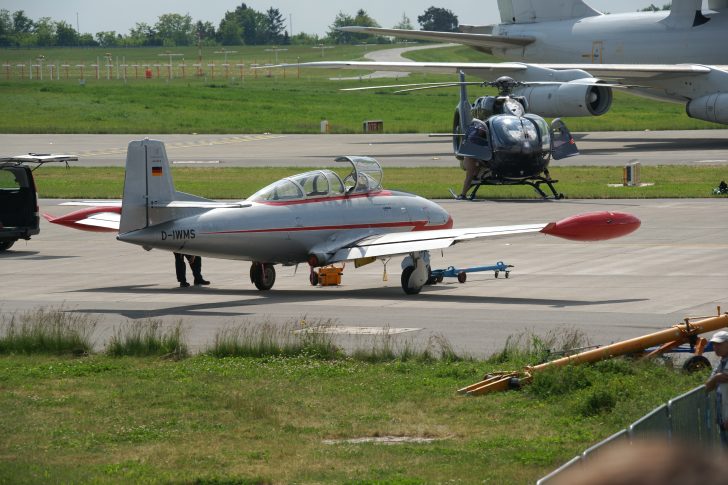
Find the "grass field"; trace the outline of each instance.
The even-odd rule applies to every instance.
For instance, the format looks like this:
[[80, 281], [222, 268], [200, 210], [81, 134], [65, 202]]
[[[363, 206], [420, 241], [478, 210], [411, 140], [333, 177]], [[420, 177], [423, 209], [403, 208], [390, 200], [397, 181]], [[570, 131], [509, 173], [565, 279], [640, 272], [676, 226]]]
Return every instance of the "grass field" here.
[[[333, 78], [355, 76], [358, 71], [306, 69], [277, 70], [252, 72], [246, 68], [243, 78], [234, 66], [222, 80], [224, 70], [218, 65], [214, 79], [209, 68], [202, 79], [191, 75], [189, 66], [185, 79], [178, 71], [170, 81], [164, 69], [153, 68], [153, 79], [134, 79], [128, 67], [127, 80], [115, 78], [121, 74], [115, 60], [122, 58], [128, 65], [150, 59], [165, 63], [162, 49], [117, 49], [110, 52], [114, 61], [114, 70], [100, 72], [100, 81], [90, 74], [87, 66], [85, 85], [78, 84], [78, 72], [67, 80], [38, 80], [18, 79], [17, 69], [0, 73], [0, 109], [13, 115], [0, 119], [0, 133], [319, 133], [321, 119], [329, 120], [332, 133], [359, 133], [364, 119], [382, 119], [387, 133], [450, 131], [453, 110], [458, 100], [455, 90], [435, 90], [399, 95], [377, 90], [370, 92], [340, 92], [339, 88], [367, 85], [387, 84], [386, 80], [360, 81], [329, 80]], [[686, 116], [682, 105], [647, 100], [616, 92], [612, 110], [602, 117], [565, 119], [572, 131], [719, 128], [723, 126], [691, 119]], [[419, 51], [408, 55], [421, 60], [487, 60], [484, 56], [470, 49], [460, 47]], [[73, 65], [78, 62], [88, 64], [104, 54], [99, 51], [64, 49], [45, 53], [47, 59], [55, 59]], [[280, 53], [279, 62], [321, 60], [320, 52], [310, 47], [291, 47], [289, 51]], [[246, 64], [274, 61], [273, 53], [265, 51], [265, 47], [248, 47], [235, 54]], [[365, 52], [360, 46], [337, 47], [325, 53], [325, 60], [347, 60], [360, 58]], [[39, 56], [41, 51], [0, 50], [6, 66]], [[406, 78], [408, 82], [452, 80], [452, 76], [414, 74]], [[184, 59], [196, 59], [196, 53], [187, 50]], [[206, 53], [205, 58], [216, 56], [218, 64], [223, 55]], [[255, 59], [256, 54], [267, 55], [267, 59]]]
[[[93, 356], [82, 358], [8, 355], [0, 357], [0, 431], [0, 483], [208, 483], [212, 484], [311, 483], [387, 483], [398, 484], [457, 483], [529, 484], [592, 444], [617, 431], [666, 400], [700, 384], [706, 376], [688, 376], [664, 366], [617, 360], [543, 375], [523, 391], [468, 398], [457, 395], [455, 389], [479, 380], [485, 371], [515, 367], [516, 362], [438, 361], [401, 361], [369, 363], [349, 358], [325, 360], [309, 357], [218, 358], [202, 355], [178, 361], [150, 358]], [[345, 440], [382, 438], [390, 436], [431, 441], [386, 445]]]
[[[558, 179], [557, 189], [569, 198], [636, 198], [711, 197], [713, 188], [726, 178], [725, 168], [720, 166], [642, 166], [641, 179], [655, 185], [642, 187], [607, 187], [611, 183], [622, 183], [622, 167], [558, 167], [551, 170], [552, 177]], [[173, 174], [177, 190], [215, 199], [244, 199], [270, 182], [307, 170], [300, 167], [264, 168], [260, 167], [240, 168], [189, 168], [173, 167]], [[123, 187], [123, 167], [90, 168], [72, 167], [68, 169], [48, 167], [35, 172], [36, 183], [40, 197], [53, 198], [121, 198]], [[448, 186], [457, 190], [462, 185], [463, 171], [458, 168], [431, 167], [426, 172], [418, 168], [386, 168], [383, 183], [386, 188], [402, 190], [430, 198], [449, 198]], [[500, 186], [496, 187], [483, 186], [478, 193], [481, 198], [537, 198], [535, 191], [529, 187]]]

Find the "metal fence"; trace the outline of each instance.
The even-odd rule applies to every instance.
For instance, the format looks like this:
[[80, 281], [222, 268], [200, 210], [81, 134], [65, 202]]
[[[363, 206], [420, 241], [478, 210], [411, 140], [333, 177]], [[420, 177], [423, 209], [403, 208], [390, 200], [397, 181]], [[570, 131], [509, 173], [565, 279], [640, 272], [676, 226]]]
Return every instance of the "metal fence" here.
[[564, 472], [574, 467], [580, 467], [612, 445], [620, 443], [626, 443], [647, 438], [684, 441], [701, 444], [708, 447], [720, 445], [719, 431], [716, 424], [715, 403], [714, 393], [707, 393], [703, 385], [673, 399], [658, 407], [629, 426], [589, 448], [560, 467], [537, 481], [537, 485], [547, 484]]

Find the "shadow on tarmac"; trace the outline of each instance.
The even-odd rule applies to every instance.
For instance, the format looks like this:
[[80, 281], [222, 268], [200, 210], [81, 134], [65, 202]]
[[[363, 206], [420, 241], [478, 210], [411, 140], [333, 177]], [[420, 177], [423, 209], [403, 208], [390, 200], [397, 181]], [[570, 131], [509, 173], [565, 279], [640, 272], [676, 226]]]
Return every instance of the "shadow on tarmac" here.
[[151, 285], [135, 285], [75, 290], [84, 292], [158, 295], [187, 293], [237, 297], [245, 298], [226, 301], [174, 306], [149, 310], [143, 310], [96, 308], [74, 309], [73, 312], [87, 313], [118, 314], [130, 319], [149, 318], [169, 316], [187, 317], [200, 316], [244, 316], [254, 312], [238, 312], [226, 309], [242, 308], [275, 303], [281, 304], [311, 301], [314, 292], [327, 292], [318, 296], [330, 300], [376, 300], [380, 302], [424, 301], [455, 304], [533, 305], [558, 309], [565, 308], [612, 304], [642, 302], [646, 299], [590, 300], [566, 300], [511, 297], [499, 297], [443, 294], [439, 292], [448, 289], [447, 285], [425, 287], [419, 295], [404, 296], [400, 287], [395, 287], [331, 291], [325, 288], [312, 288], [308, 290], [274, 290], [267, 292], [261, 292], [257, 290], [220, 289], [207, 287], [173, 288], [161, 288]]

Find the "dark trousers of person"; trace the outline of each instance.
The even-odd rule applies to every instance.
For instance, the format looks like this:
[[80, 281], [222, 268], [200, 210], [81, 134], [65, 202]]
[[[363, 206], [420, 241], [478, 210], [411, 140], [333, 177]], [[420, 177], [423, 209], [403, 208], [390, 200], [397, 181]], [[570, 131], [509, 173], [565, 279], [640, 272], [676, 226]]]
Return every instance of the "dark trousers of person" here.
[[188, 255], [174, 252], [175, 260], [175, 268], [178, 282], [182, 283], [186, 282], [186, 271], [185, 260], [186, 258], [191, 268], [195, 283], [203, 280], [201, 273], [201, 258], [198, 256]]

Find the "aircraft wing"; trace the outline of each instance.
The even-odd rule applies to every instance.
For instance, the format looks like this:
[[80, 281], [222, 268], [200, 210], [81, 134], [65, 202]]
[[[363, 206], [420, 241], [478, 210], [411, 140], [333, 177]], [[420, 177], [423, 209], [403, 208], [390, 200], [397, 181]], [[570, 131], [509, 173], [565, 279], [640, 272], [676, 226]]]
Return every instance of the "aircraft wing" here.
[[709, 73], [714, 69], [705, 65], [683, 64], [567, 64], [529, 64], [549, 69], [562, 70], [576, 69], [587, 71], [593, 76], [608, 79], [632, 79], [661, 78], [682, 77], [686, 75], [703, 75]]
[[362, 258], [402, 254], [419, 251], [447, 248], [459, 242], [485, 237], [502, 236], [533, 232], [537, 232], [543, 229], [548, 224], [533, 224], [527, 225], [500, 226], [411, 232], [385, 234], [366, 237], [354, 243], [335, 252], [332, 262], [350, 260]]
[[557, 222], [533, 224], [422, 231], [395, 233], [368, 236], [335, 251], [329, 262], [335, 262], [362, 258], [388, 256], [420, 251], [446, 248], [458, 243], [488, 237], [498, 237], [537, 232], [572, 240], [583, 241], [592, 241], [616, 238], [630, 233], [637, 229], [641, 223], [639, 219], [630, 214], [615, 212], [592, 212], [569, 217]]
[[[302, 63], [299, 66], [306, 67], [336, 69], [350, 69], [418, 72], [448, 74], [456, 74], [461, 70], [467, 74], [480, 75], [484, 80], [492, 77], [493, 73], [500, 75], [515, 75], [519, 72], [524, 72], [528, 70], [527, 64], [513, 62], [479, 63], [425, 62], [387, 62], [365, 61], [318, 61], [314, 62]], [[277, 67], [296, 67], [300, 64], [287, 64], [278, 66], [266, 66], [260, 68]]]
[[[316, 61], [318, 62], [301, 63], [300, 66], [317, 68], [340, 69], [351, 69], [418, 72], [448, 74], [456, 74], [461, 70], [467, 74], [476, 75], [484, 79], [489, 79], [493, 74], [502, 75], [518, 76], [519, 72], [525, 74], [532, 68], [556, 71], [582, 71], [596, 77], [620, 80], [683, 77], [687, 75], [707, 75], [717, 67], [692, 64], [537, 64], [514, 62], [502, 62], [490, 63], [468, 62], [459, 63], [451, 62], [417, 62], [413, 61], [391, 62], [361, 61]], [[287, 68], [298, 64], [285, 64]]]
[[533, 43], [535, 39], [527, 36], [517, 37], [474, 33], [452, 32], [426, 31], [353, 26], [348, 26], [337, 29], [346, 32], [362, 33], [383, 36], [391, 36], [401, 38], [415, 39], [435, 41], [444, 41], [467, 45], [482, 50], [489, 50], [493, 48], [507, 48], [520, 47]]

